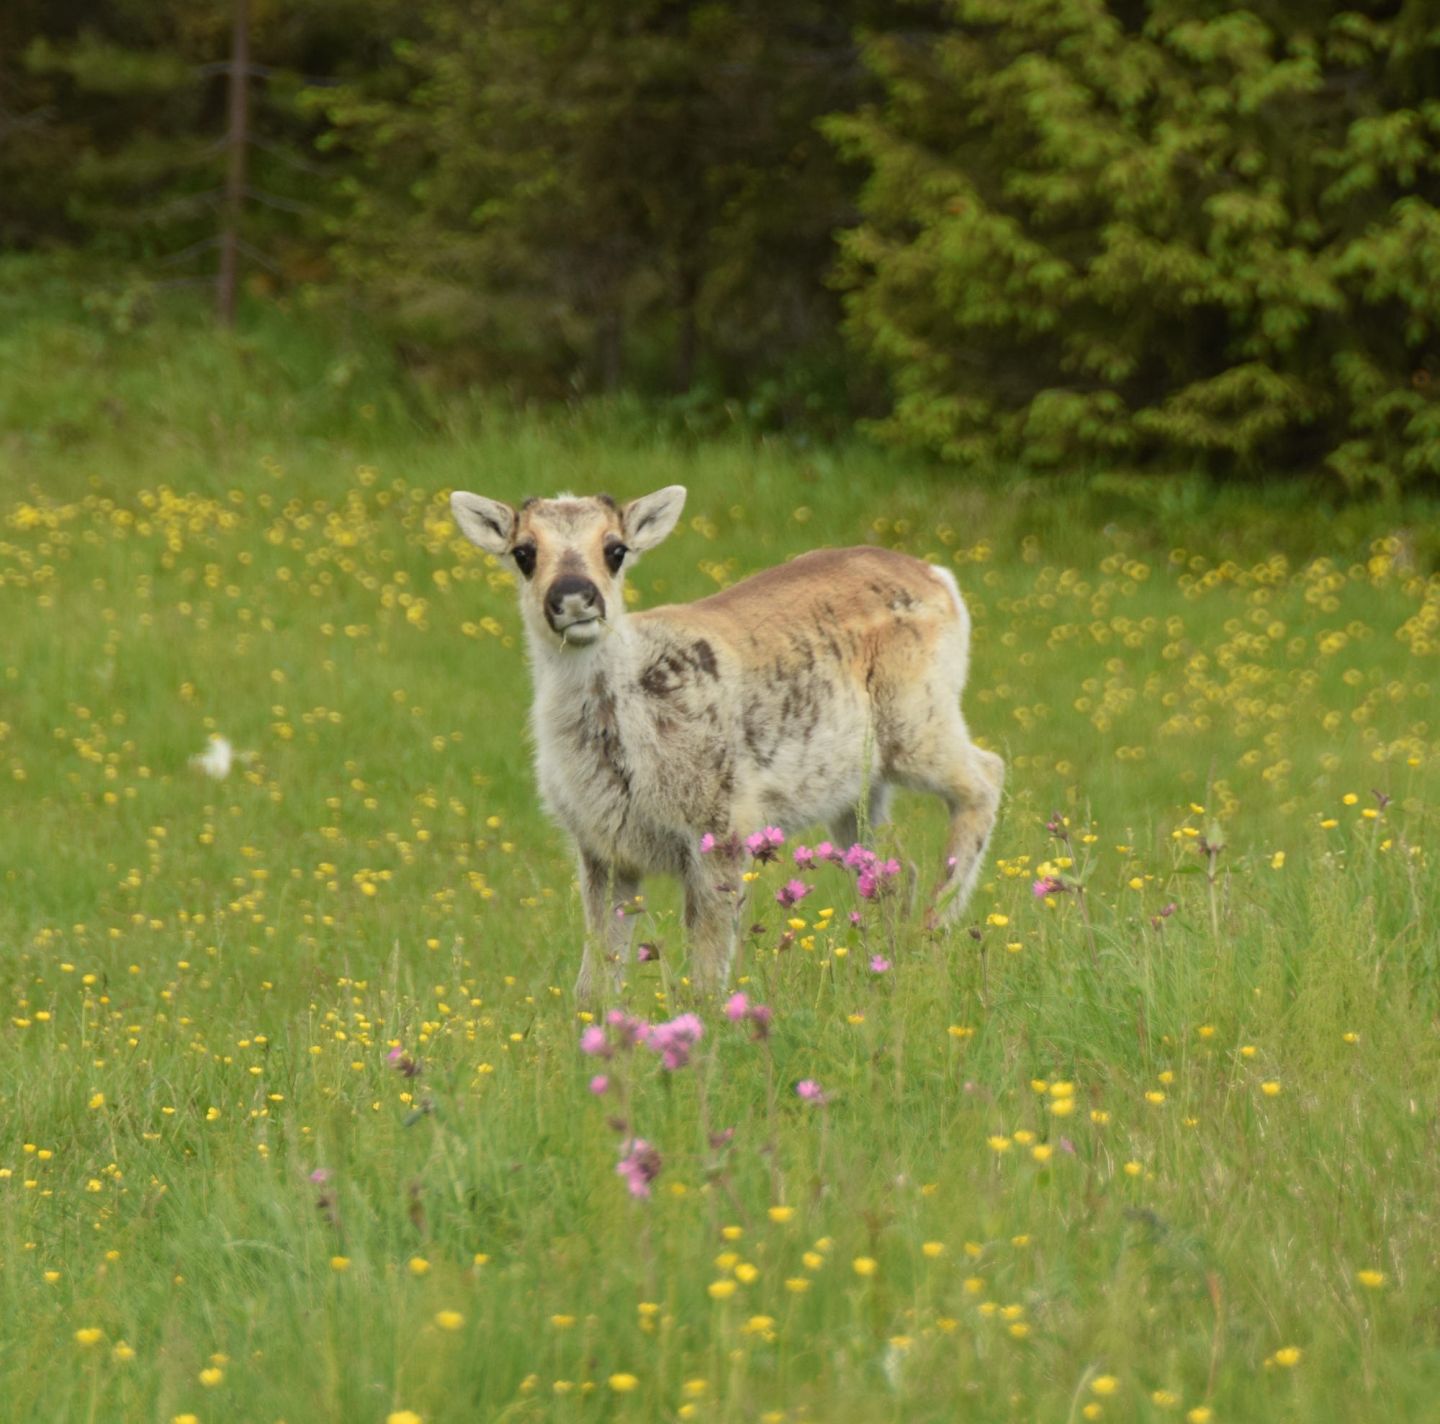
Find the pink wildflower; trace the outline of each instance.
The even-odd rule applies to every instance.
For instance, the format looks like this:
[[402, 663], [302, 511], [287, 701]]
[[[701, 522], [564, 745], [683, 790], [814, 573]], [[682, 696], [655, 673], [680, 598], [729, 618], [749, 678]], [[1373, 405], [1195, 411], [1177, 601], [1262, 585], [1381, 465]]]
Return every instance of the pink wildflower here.
[[418, 1061], [408, 1056], [403, 1048], [397, 1045], [387, 1055], [387, 1061], [392, 1068], [403, 1076], [409, 1078], [413, 1078], [419, 1075], [422, 1070]]
[[600, 1096], [607, 1092], [609, 1087], [609, 1077], [604, 1074], [597, 1074], [590, 1079], [588, 1086], [590, 1092], [596, 1096]]
[[827, 1100], [826, 1095], [817, 1081], [810, 1079], [798, 1081], [795, 1092], [803, 1101], [824, 1104]]
[[804, 845], [800, 845], [795, 848], [792, 857], [797, 869], [808, 870], [814, 867], [817, 852]]
[[876, 858], [874, 853], [859, 843], [855, 843], [841, 856], [841, 862], [846, 868], [856, 872], [868, 870], [875, 864]]
[[862, 923], [862, 915], [857, 911], [851, 910], [848, 915], [850, 924], [855, 927], [859, 927]]
[[580, 1042], [581, 1051], [587, 1055], [608, 1058], [614, 1053], [604, 1029], [597, 1025], [590, 1025], [582, 1031]]
[[794, 905], [811, 893], [813, 887], [798, 879], [792, 879], [776, 893], [776, 900], [783, 908], [788, 908]]
[[727, 1000], [724, 1011], [730, 1021], [736, 1023], [749, 1022], [752, 1026], [754, 1039], [766, 1038], [773, 1019], [773, 1013], [768, 1006], [750, 1003], [745, 994], [737, 992]]
[[840, 862], [843, 857], [843, 853], [829, 841], [822, 841], [814, 850], [815, 857], [821, 861]]
[[877, 876], [868, 869], [860, 873], [857, 879], [857, 891], [863, 899], [870, 899], [875, 897], [879, 888], [879, 882]]
[[628, 1049], [637, 1043], [646, 1042], [651, 1027], [647, 1022], [622, 1010], [612, 1010], [607, 1016], [607, 1021], [615, 1032], [619, 1047]]
[[699, 850], [701, 854], [709, 854], [714, 850], [716, 842], [713, 834], [707, 832], [700, 838], [699, 845]]
[[642, 1041], [653, 1051], [661, 1055], [663, 1065], [667, 1070], [674, 1071], [689, 1064], [691, 1050], [703, 1035], [703, 1024], [696, 1014], [687, 1013], [667, 1022], [650, 1026]]
[[877, 954], [872, 957], [869, 963], [869, 967], [872, 972], [876, 974], [883, 974], [889, 971], [892, 967], [891, 961], [882, 956]]
[[638, 1199], [648, 1199], [651, 1194], [651, 1184], [659, 1174], [663, 1162], [658, 1151], [643, 1139], [633, 1138], [625, 1144], [623, 1156], [617, 1164], [616, 1172], [625, 1179], [627, 1188], [631, 1196]]
[[1032, 892], [1037, 899], [1042, 899], [1052, 894], [1062, 892], [1065, 888], [1064, 882], [1054, 876], [1045, 876], [1033, 881]]
[[784, 844], [784, 834], [778, 827], [770, 826], [748, 836], [745, 841], [746, 848], [755, 860], [763, 863], [774, 860], [779, 850]]
[[323, 1184], [331, 1179], [332, 1174], [330, 1170], [322, 1167], [313, 1170], [309, 1175], [310, 1182], [317, 1184]]

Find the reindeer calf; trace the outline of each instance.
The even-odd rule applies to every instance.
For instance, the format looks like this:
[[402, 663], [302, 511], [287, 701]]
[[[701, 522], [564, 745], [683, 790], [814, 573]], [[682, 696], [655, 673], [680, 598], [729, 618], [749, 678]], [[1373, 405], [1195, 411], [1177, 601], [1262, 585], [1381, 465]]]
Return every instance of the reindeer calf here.
[[620, 970], [629, 954], [632, 920], [625, 912], [646, 873], [665, 872], [682, 879], [695, 983], [706, 991], [724, 986], [736, 939], [732, 893], [716, 880], [724, 868], [698, 851], [702, 834], [722, 845], [770, 823], [793, 828], [821, 820], [844, 846], [854, 841], [862, 796], [872, 824], [882, 821], [891, 784], [932, 792], [946, 801], [951, 819], [944, 868], [932, 898], [932, 917], [944, 923], [959, 914], [973, 890], [998, 809], [1004, 762], [972, 744], [959, 706], [968, 666], [969, 616], [951, 573], [906, 555], [872, 547], [814, 551], [696, 602], [626, 614], [622, 584], [629, 564], [672, 532], [687, 491], [674, 485], [620, 506], [607, 496], [526, 501], [520, 508], [463, 491], [452, 494], [452, 510], [460, 530], [481, 549], [511, 562], [520, 575], [520, 601], [535, 686], [533, 722], [538, 778], [544, 803], [576, 842], [588, 935], [576, 993], [593, 995], [602, 957]]

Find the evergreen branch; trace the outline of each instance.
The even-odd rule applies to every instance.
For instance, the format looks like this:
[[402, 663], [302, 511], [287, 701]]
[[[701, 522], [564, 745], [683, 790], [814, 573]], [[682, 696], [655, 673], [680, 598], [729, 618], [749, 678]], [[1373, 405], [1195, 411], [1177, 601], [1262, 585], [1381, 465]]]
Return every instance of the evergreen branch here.
[[272, 208], [293, 213], [302, 213], [314, 210], [315, 204], [286, 198], [246, 184], [241, 191], [245, 196]]

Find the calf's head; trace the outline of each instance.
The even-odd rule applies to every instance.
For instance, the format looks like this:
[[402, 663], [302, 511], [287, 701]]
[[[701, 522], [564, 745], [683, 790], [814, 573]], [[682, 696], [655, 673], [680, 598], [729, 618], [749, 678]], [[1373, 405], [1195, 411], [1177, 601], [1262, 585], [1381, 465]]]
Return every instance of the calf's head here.
[[522, 611], [532, 639], [565, 647], [587, 647], [602, 638], [606, 626], [624, 616], [623, 583], [626, 570], [636, 555], [660, 543], [673, 529], [683, 509], [686, 490], [675, 484], [620, 506], [606, 494], [583, 498], [529, 499], [517, 509], [508, 504], [459, 490], [451, 495], [452, 513], [461, 532], [477, 546], [509, 563], [518, 574]]

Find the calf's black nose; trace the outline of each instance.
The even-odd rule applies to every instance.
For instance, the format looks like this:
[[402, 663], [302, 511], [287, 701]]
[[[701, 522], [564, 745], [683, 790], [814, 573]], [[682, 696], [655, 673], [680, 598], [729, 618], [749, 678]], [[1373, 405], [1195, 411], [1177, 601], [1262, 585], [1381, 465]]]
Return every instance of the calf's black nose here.
[[546, 596], [546, 609], [553, 616], [559, 616], [565, 611], [566, 599], [575, 598], [580, 609], [598, 608], [602, 616], [604, 611], [603, 600], [597, 587], [590, 579], [579, 575], [567, 574], [555, 579]]

